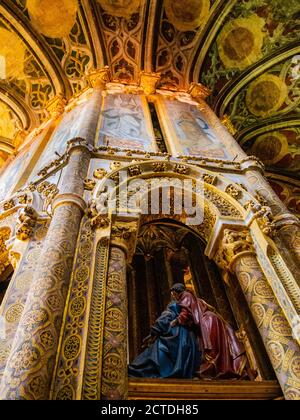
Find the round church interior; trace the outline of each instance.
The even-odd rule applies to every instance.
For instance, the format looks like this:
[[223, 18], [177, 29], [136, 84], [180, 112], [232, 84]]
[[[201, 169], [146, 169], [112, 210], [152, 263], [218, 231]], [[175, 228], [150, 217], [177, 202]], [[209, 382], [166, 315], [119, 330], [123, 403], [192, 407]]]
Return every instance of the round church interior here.
[[0, 0], [0, 400], [300, 400], [300, 0], [51, 0]]

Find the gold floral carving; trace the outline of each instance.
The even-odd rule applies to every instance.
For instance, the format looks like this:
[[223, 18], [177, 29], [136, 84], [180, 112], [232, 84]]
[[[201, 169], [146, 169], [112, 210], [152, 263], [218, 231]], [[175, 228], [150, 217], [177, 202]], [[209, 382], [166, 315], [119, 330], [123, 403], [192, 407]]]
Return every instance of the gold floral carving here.
[[90, 72], [88, 76], [89, 84], [90, 82], [91, 87], [101, 89], [105, 89], [106, 87], [106, 83], [107, 83], [111, 80], [111, 76], [109, 67], [107, 66], [102, 69], [95, 70]]
[[6, 247], [6, 242], [10, 237], [11, 232], [9, 228], [4, 228], [0, 229], [0, 275], [5, 271], [10, 264], [9, 255], [9, 253]]
[[127, 307], [126, 264], [125, 255], [122, 250], [112, 247], [109, 262], [105, 311], [104, 332], [103, 360], [102, 373], [102, 398], [110, 400], [121, 399], [126, 399], [128, 391], [127, 380]]
[[100, 169], [96, 169], [93, 174], [94, 178], [101, 180], [102, 179], [107, 175], [107, 171], [104, 169], [102, 168], [98, 168]]
[[156, 173], [160, 172], [164, 172], [167, 168], [167, 167], [166, 163], [162, 162], [156, 162], [152, 164], [153, 170]]
[[93, 191], [96, 185], [96, 181], [92, 180], [88, 178], [87, 177], [84, 181], [84, 189], [88, 191]]
[[199, 101], [206, 100], [211, 94], [211, 90], [203, 85], [199, 83], [192, 83], [189, 88], [188, 93], [195, 99]]
[[236, 187], [237, 186], [231, 184], [227, 186], [225, 192], [232, 197], [237, 200], [239, 200], [242, 196], [242, 191]]

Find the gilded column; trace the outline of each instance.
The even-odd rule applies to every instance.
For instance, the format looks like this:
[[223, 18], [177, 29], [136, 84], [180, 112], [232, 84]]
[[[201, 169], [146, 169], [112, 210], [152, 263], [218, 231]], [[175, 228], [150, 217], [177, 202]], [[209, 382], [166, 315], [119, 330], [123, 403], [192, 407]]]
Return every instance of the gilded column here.
[[223, 241], [216, 259], [219, 264], [222, 268], [229, 267], [230, 271], [236, 275], [244, 294], [257, 326], [286, 399], [300, 399], [300, 373], [299, 369], [300, 355], [300, 348], [293, 336], [293, 332], [280, 307], [269, 283], [262, 271], [258, 262], [251, 239], [247, 231], [241, 232], [225, 229]]
[[128, 388], [127, 383], [127, 334], [128, 314], [127, 293], [126, 270], [126, 256], [124, 250], [113, 246], [110, 252], [106, 293], [106, 299], [104, 325], [104, 337], [102, 363], [102, 379], [101, 399], [110, 400], [122, 400], [127, 399]]
[[114, 221], [112, 228], [111, 245], [110, 256], [108, 266], [108, 274], [106, 288], [106, 295], [105, 312], [103, 324], [104, 332], [104, 339], [102, 357], [101, 394], [101, 399], [110, 400], [123, 400], [127, 399], [128, 393], [128, 373], [127, 369], [128, 359], [128, 312], [126, 271], [127, 263], [131, 262], [135, 249], [137, 237], [137, 221], [126, 218], [123, 220]]
[[[79, 139], [70, 142], [69, 155], [69, 162], [63, 173], [60, 192], [53, 201], [53, 216], [45, 242], [41, 258], [37, 263], [35, 276], [33, 280], [8, 361], [0, 388], [0, 399], [8, 399], [43, 400], [49, 398], [52, 377], [54, 370], [59, 338], [74, 256], [77, 238], [85, 203], [82, 198], [84, 191], [83, 182], [87, 174], [90, 154], [85, 142]], [[75, 352], [75, 347], [69, 350]]]

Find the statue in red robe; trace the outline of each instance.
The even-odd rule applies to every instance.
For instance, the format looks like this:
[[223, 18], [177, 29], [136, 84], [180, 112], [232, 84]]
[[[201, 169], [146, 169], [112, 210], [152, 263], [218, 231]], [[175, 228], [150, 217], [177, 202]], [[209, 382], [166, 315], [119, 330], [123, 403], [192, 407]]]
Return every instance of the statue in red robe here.
[[247, 360], [244, 346], [238, 339], [233, 328], [209, 305], [203, 300], [197, 297], [191, 292], [187, 290], [183, 284], [175, 284], [171, 289], [172, 296], [176, 301], [181, 309], [179, 316], [172, 322], [173, 326], [177, 324], [192, 328], [196, 333], [198, 338], [199, 348], [203, 355], [203, 360], [198, 372], [198, 376], [202, 379], [255, 379], [249, 376], [246, 367]]

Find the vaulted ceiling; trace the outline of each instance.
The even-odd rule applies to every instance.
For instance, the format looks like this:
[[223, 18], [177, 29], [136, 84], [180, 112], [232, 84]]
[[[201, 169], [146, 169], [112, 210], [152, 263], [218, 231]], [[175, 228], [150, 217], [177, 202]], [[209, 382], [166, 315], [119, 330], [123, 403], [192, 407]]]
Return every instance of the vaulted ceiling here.
[[295, 178], [299, 177], [300, 159], [300, 0], [22, 0], [0, 0], [0, 165], [13, 152], [16, 145], [15, 137], [18, 130], [30, 131], [46, 118], [45, 108], [48, 101], [61, 92], [67, 99], [87, 86], [86, 74], [93, 69], [109, 65], [114, 79], [129, 83], [137, 83], [140, 70], [161, 73], [161, 88], [186, 90], [192, 81], [202, 83], [211, 89], [212, 93], [208, 101], [219, 117], [229, 115], [237, 130], [236, 138], [247, 153], [256, 155], [263, 160], [270, 171]]

